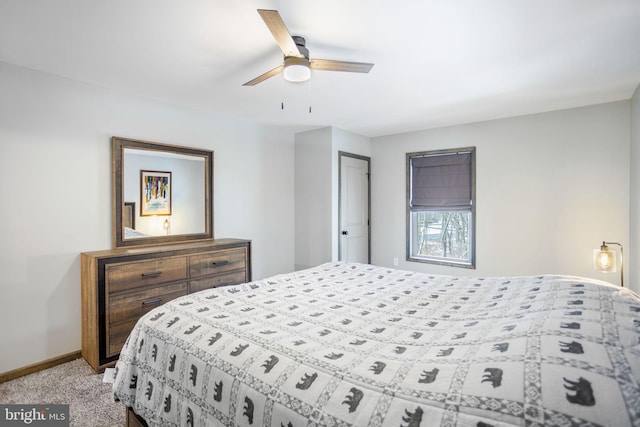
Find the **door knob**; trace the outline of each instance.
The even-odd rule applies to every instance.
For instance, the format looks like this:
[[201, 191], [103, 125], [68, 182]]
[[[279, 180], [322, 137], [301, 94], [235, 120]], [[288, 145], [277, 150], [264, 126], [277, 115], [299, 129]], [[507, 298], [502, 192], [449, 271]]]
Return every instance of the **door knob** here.
[[348, 231], [347, 230], [343, 230], [345, 231], [342, 231], [342, 235], [348, 235]]

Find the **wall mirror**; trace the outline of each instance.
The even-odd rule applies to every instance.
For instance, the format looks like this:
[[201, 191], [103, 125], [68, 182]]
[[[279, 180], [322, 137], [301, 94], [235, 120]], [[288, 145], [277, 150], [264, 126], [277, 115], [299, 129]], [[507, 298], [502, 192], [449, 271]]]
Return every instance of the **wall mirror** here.
[[213, 239], [213, 151], [113, 137], [112, 143], [112, 241], [114, 248], [176, 243]]

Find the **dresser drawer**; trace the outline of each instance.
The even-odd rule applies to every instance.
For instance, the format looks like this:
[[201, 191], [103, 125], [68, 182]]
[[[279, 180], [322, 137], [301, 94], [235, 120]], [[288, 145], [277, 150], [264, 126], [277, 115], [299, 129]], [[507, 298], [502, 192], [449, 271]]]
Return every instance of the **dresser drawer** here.
[[208, 275], [242, 269], [246, 269], [246, 248], [232, 248], [190, 256], [189, 262], [190, 268], [190, 277], [195, 278]]
[[226, 273], [217, 274], [195, 280], [191, 280], [189, 292], [191, 293], [196, 292], [214, 287], [244, 283], [247, 281], [245, 271], [237, 271]]
[[110, 355], [119, 353], [127, 337], [139, 318], [152, 309], [173, 299], [187, 294], [187, 286], [186, 282], [176, 283], [176, 284], [160, 286], [131, 293], [121, 294], [111, 297], [108, 302], [107, 312], [108, 316], [107, 323], [107, 350]]
[[185, 279], [187, 278], [187, 257], [170, 257], [151, 260], [108, 265], [105, 268], [105, 275], [107, 291], [111, 293], [146, 286], [167, 282]]
[[137, 319], [128, 322], [122, 323], [108, 329], [106, 347], [106, 352], [105, 357], [110, 357], [117, 356], [121, 351], [127, 338], [137, 321]]
[[160, 286], [139, 291], [132, 293], [121, 294], [109, 297], [108, 306], [108, 323], [113, 324], [132, 319], [137, 319], [150, 310], [175, 298], [187, 294], [187, 287], [186, 282], [181, 282], [176, 284]]

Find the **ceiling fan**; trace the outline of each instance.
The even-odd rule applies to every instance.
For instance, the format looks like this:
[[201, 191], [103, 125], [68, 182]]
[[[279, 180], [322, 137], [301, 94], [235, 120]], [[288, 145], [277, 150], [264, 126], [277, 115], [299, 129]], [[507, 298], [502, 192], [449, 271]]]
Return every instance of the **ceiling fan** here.
[[278, 11], [272, 10], [258, 9], [258, 12], [276, 40], [284, 55], [284, 63], [243, 84], [243, 86], [253, 86], [265, 80], [282, 72], [286, 80], [294, 82], [302, 82], [308, 80], [311, 75], [311, 69], [317, 70], [368, 73], [374, 64], [370, 63], [353, 62], [322, 59], [309, 59], [309, 52], [304, 38], [300, 36], [291, 36]]

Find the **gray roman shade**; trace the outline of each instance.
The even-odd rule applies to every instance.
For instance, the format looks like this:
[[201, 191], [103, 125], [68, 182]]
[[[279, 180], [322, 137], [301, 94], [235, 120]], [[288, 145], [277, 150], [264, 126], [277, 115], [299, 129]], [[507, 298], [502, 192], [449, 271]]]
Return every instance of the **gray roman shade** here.
[[472, 154], [468, 152], [460, 153], [442, 154], [411, 158], [411, 196], [410, 205], [412, 211], [421, 211], [428, 210], [437, 211], [472, 210]]

